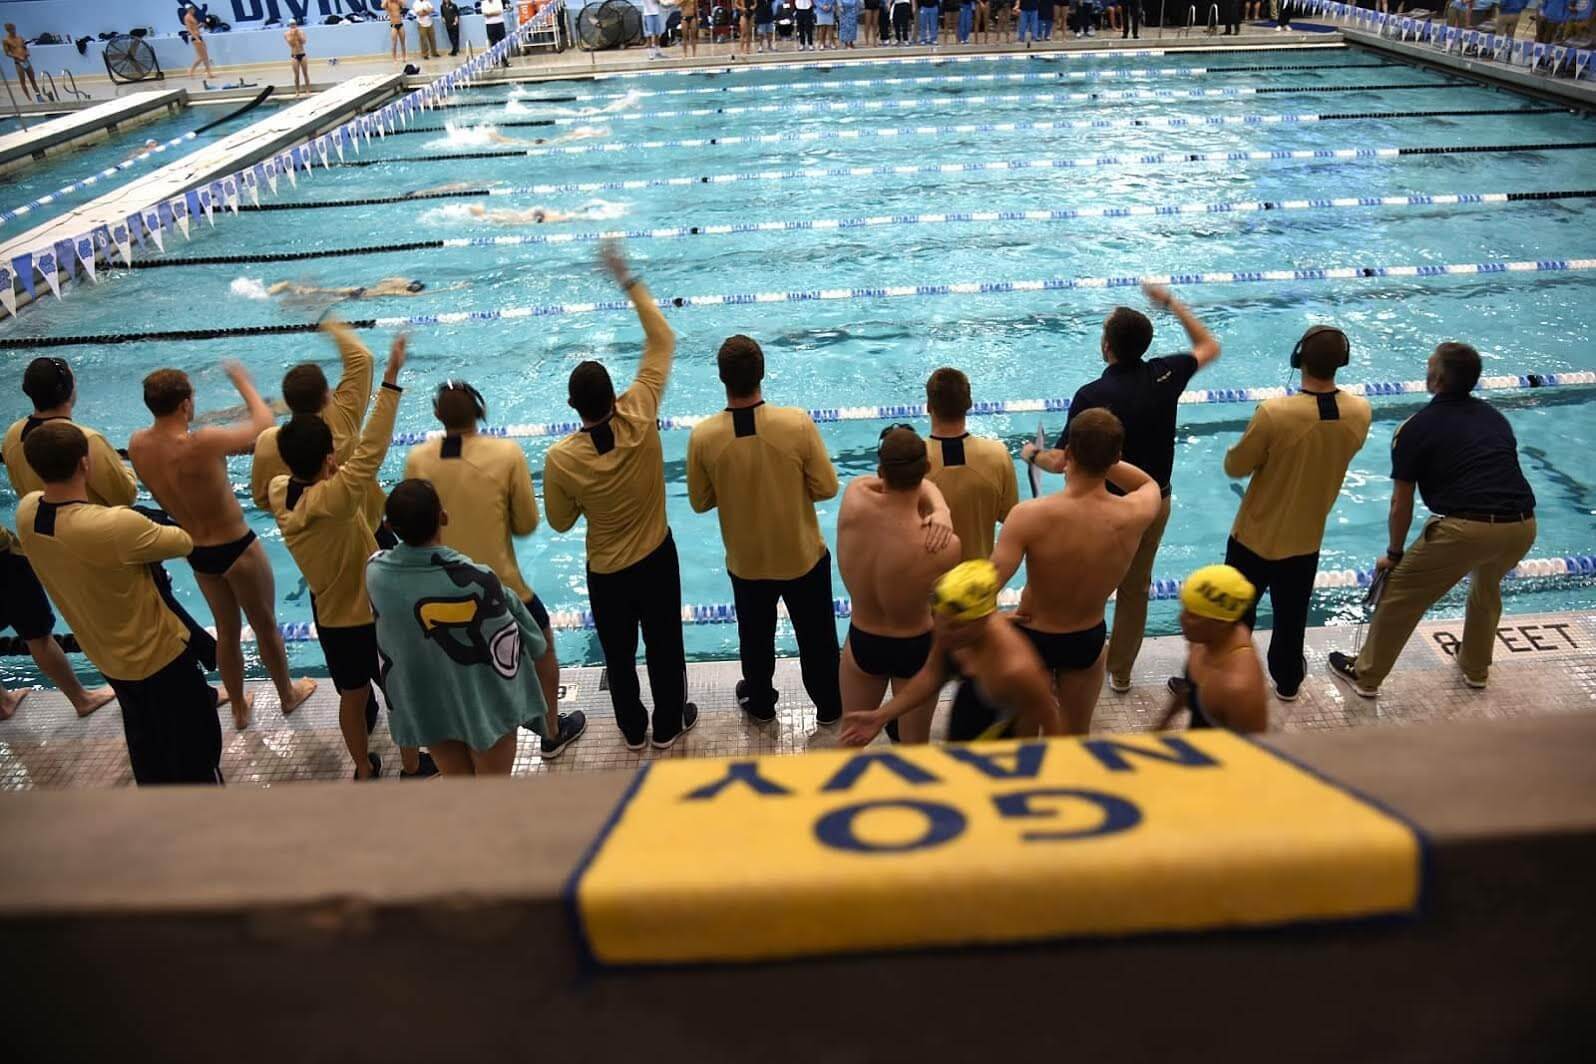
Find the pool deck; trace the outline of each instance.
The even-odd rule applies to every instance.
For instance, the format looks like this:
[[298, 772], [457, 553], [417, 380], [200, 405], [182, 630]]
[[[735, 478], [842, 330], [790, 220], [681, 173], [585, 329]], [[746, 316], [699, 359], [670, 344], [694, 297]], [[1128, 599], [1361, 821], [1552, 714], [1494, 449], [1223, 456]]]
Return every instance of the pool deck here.
[[[390, 74], [355, 78], [277, 112], [142, 177], [134, 179], [31, 230], [0, 243], [0, 262], [8, 262], [20, 254], [52, 246], [55, 241], [72, 238], [101, 226], [122, 222], [128, 215], [264, 159], [272, 153], [335, 126], [353, 114], [402, 90], [402, 76]], [[19, 310], [26, 293], [18, 292]], [[45, 295], [49, 289], [41, 285], [38, 292]]]
[[1596, 82], [1578, 81], [1564, 77], [1552, 77], [1491, 60], [1438, 49], [1428, 44], [1406, 41], [1358, 30], [1347, 29], [1342, 31], [1347, 42], [1411, 63], [1448, 73], [1457, 73], [1498, 86], [1578, 108], [1587, 112], [1596, 112]]
[[153, 120], [188, 106], [189, 96], [187, 89], [175, 88], [155, 91], [143, 91], [94, 104], [53, 119], [31, 123], [28, 129], [0, 135], [0, 175], [46, 157], [49, 152], [65, 149], [127, 126]]
[[[1377, 701], [1361, 700], [1327, 673], [1324, 659], [1331, 649], [1350, 650], [1357, 629], [1346, 626], [1311, 629], [1308, 635], [1309, 674], [1295, 703], [1270, 702], [1271, 731], [1290, 733], [1470, 719], [1503, 719], [1596, 711], [1596, 613], [1505, 615], [1499, 628], [1490, 688], [1480, 692], [1466, 687], [1449, 652], [1461, 638], [1461, 620], [1438, 620], [1420, 625]], [[118, 711], [114, 703], [81, 721], [55, 691], [34, 691], [11, 720], [0, 724], [0, 789], [111, 787], [132, 783]], [[267, 786], [295, 781], [347, 779], [350, 768], [337, 725], [337, 700], [325, 678], [314, 696], [290, 718], [281, 717], [271, 685], [255, 680], [255, 722], [245, 731], [234, 730], [228, 710], [222, 708], [223, 774], [230, 784]], [[679, 757], [795, 753], [836, 746], [838, 728], [817, 728], [813, 707], [803, 695], [796, 659], [778, 660], [775, 683], [781, 694], [776, 721], [761, 726], [745, 721], [733, 698], [740, 669], [732, 660], [690, 664], [689, 687], [701, 711], [699, 726], [664, 757]], [[515, 774], [633, 769], [656, 756], [652, 751], [632, 753], [624, 747], [602, 684], [602, 668], [564, 669], [562, 711], [585, 710], [589, 724], [587, 734], [554, 764], [542, 762], [537, 737], [521, 733]], [[1147, 731], [1156, 725], [1166, 704], [1165, 678], [1181, 672], [1186, 648], [1178, 636], [1147, 640], [1126, 696], [1104, 690], [1093, 722], [1095, 732]], [[398, 755], [388, 734], [385, 712], [371, 743], [389, 775], [397, 775]], [[939, 711], [934, 734], [945, 728], [945, 705]]]

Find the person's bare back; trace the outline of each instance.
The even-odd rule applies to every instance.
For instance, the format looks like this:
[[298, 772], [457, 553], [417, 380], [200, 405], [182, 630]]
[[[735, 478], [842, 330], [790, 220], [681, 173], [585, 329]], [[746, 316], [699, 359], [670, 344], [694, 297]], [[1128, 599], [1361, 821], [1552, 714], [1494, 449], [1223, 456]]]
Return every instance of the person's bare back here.
[[232, 541], [245, 534], [247, 527], [227, 476], [224, 453], [206, 438], [208, 431], [174, 433], [156, 427], [135, 432], [129, 442], [129, 453], [136, 473], [150, 490], [161, 507], [193, 538], [196, 545], [212, 545]]
[[852, 600], [852, 619], [857, 626], [873, 634], [892, 637], [921, 635], [931, 628], [929, 594], [938, 577], [959, 561], [960, 547], [956, 537], [948, 535], [938, 551], [928, 551], [925, 519], [916, 509], [897, 504], [877, 476], [855, 478], [846, 489], [838, 519], [838, 567]]
[[1136, 553], [1142, 532], [1149, 526], [1157, 511], [1149, 512], [1144, 500], [1112, 495], [1101, 489], [1077, 496], [1067, 491], [1018, 504], [1003, 527], [1006, 536], [1011, 528], [1024, 545], [1027, 581], [1028, 627], [1038, 631], [1063, 633], [1081, 631], [1104, 621], [1106, 602], [1124, 577]]

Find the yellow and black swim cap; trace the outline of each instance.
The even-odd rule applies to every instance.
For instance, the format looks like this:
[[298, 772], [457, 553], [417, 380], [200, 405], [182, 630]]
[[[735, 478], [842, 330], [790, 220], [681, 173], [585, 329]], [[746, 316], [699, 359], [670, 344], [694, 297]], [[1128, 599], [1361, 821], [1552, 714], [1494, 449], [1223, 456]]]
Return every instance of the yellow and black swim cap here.
[[1001, 587], [996, 569], [990, 561], [980, 559], [963, 562], [944, 574], [935, 585], [931, 597], [931, 605], [934, 612], [962, 621], [977, 620], [996, 611], [998, 593]]
[[1227, 622], [1234, 622], [1242, 617], [1253, 602], [1256, 592], [1254, 586], [1236, 569], [1227, 565], [1217, 564], [1204, 567], [1192, 573], [1181, 587], [1180, 600], [1184, 608], [1195, 615]]

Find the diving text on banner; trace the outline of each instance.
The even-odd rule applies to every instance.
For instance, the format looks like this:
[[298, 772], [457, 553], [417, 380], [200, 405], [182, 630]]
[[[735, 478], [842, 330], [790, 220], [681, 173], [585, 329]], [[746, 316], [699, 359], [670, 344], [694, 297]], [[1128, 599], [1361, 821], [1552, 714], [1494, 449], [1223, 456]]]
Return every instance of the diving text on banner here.
[[1390, 814], [1246, 739], [1218, 731], [1184, 735], [1150, 735], [821, 752], [800, 756], [659, 761], [645, 769], [573, 882], [571, 902], [587, 946], [601, 964], [652, 964], [759, 960], [872, 950], [1035, 941], [1064, 937], [1260, 926], [1412, 912], [1421, 894], [1422, 843], [1412, 828]]

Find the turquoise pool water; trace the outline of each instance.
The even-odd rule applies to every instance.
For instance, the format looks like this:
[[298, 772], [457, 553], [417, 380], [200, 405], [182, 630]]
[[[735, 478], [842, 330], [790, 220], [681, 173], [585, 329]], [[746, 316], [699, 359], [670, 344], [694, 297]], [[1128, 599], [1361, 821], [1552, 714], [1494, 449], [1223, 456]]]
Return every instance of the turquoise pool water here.
[[[437, 131], [388, 138], [357, 156], [383, 164], [314, 172], [278, 202], [389, 196], [449, 182], [502, 187], [854, 166], [907, 166], [1181, 151], [1533, 144], [1596, 140], [1591, 122], [1567, 113], [1376, 119], [1173, 129], [1143, 127], [838, 138], [839, 131], [1061, 120], [1541, 108], [1537, 102], [1400, 65], [1349, 49], [1051, 61], [1018, 57], [998, 63], [836, 66], [832, 71], [746, 71], [522, 86], [521, 97], [595, 93], [606, 99], [550, 104], [508, 100], [511, 89], [479, 90], [459, 99], [496, 105], [453, 112], [468, 125], [560, 118], [607, 130], [626, 151], [468, 159], [451, 157], [484, 147], [481, 134]], [[628, 251], [659, 297], [1173, 272], [1587, 257], [1596, 255], [1590, 200], [886, 227], [631, 240]], [[1386, 160], [1242, 162], [753, 181], [579, 194], [493, 196], [489, 206], [589, 210], [596, 220], [523, 228], [484, 226], [459, 199], [231, 216], [168, 254], [230, 255], [487, 235], [571, 233], [934, 212], [1035, 210], [1319, 197], [1575, 190], [1596, 186], [1595, 152], [1585, 151], [1428, 156]], [[724, 336], [746, 331], [766, 346], [770, 401], [812, 407], [921, 402], [925, 376], [942, 364], [964, 368], [979, 400], [1066, 397], [1101, 370], [1096, 341], [1103, 314], [1136, 292], [1088, 290], [687, 308], [668, 313], [680, 345], [664, 413], [705, 414], [723, 405], [713, 355]], [[1194, 387], [1231, 388], [1285, 384], [1289, 348], [1307, 323], [1336, 321], [1354, 344], [1346, 382], [1418, 379], [1437, 340], [1466, 339], [1486, 353], [1488, 374], [1595, 369], [1589, 273], [1194, 286], [1179, 292], [1222, 339], [1225, 355]], [[258, 281], [360, 286], [394, 274], [426, 280], [422, 296], [349, 305], [356, 318], [475, 311], [614, 298], [586, 242], [348, 256], [277, 264], [122, 271], [4, 326], [0, 335], [38, 337], [304, 322], [317, 311], [249, 297]], [[487, 393], [492, 424], [566, 421], [565, 377], [581, 358], [603, 358], [623, 384], [637, 364], [641, 335], [631, 315], [611, 312], [414, 328], [401, 430], [430, 429], [430, 389], [444, 376], [468, 376]], [[146, 420], [135, 399], [141, 377], [159, 364], [191, 372], [204, 409], [235, 402], [216, 363], [239, 356], [270, 394], [290, 364], [333, 356], [319, 336], [284, 336], [217, 341], [65, 347], [80, 379], [80, 418], [120, 440]], [[1536, 558], [1596, 549], [1596, 421], [1588, 414], [1593, 388], [1497, 396], [1521, 440], [1524, 465], [1541, 502]], [[1220, 557], [1241, 489], [1221, 473], [1222, 450], [1238, 437], [1251, 408], [1233, 404], [1183, 407], [1174, 484], [1176, 510], [1156, 570], [1170, 578]], [[1347, 480], [1326, 537], [1323, 569], [1366, 567], [1383, 544], [1390, 435], [1420, 398], [1377, 399], [1375, 428]], [[666, 476], [688, 603], [730, 600], [715, 516], [692, 514], [685, 498], [685, 432], [665, 433]], [[544, 528], [519, 546], [522, 567], [551, 608], [585, 606], [581, 528], [559, 536]], [[696, 107], [949, 99], [928, 112], [657, 116]], [[1292, 92], [1209, 99], [1043, 101], [1045, 92], [1278, 87]], [[843, 476], [871, 471], [879, 421], [821, 426]], [[250, 514], [277, 566], [280, 619], [308, 620], [308, 600], [268, 514]], [[1510, 610], [1596, 607], [1592, 580], [1515, 584]], [[1100, 79], [837, 87], [842, 79], [1097, 71]], [[627, 91], [757, 85], [755, 92], [633, 97], [611, 116], [577, 115]], [[687, 647], [698, 658], [735, 655], [733, 626], [692, 626]], [[1018, 445], [1038, 428], [1036, 415], [977, 417], [971, 428]], [[753, 134], [780, 135], [780, 143], [643, 149], [637, 142]], [[1316, 623], [1356, 617], [1351, 592], [1318, 596]], [[1156, 314], [1155, 351], [1179, 351], [1185, 341], [1174, 319]], [[588, 632], [560, 634], [566, 660], [599, 660]], [[1189, 75], [1159, 69], [1281, 65], [1316, 68]], [[1, 373], [14, 381], [33, 352], [6, 351]], [[1150, 629], [1173, 632], [1174, 609], [1157, 603]], [[523, 441], [539, 479], [547, 439]], [[173, 566], [180, 589], [203, 612], [185, 566]], [[233, 465], [239, 497], [247, 501], [247, 463]], [[502, 134], [532, 138], [549, 128], [502, 126]], [[397, 479], [403, 456], [396, 447], [382, 475]], [[820, 507], [828, 539], [835, 525], [835, 502]], [[0, 491], [0, 520], [9, 520], [15, 498]], [[380, 356], [390, 332], [368, 333]], [[1043, 416], [1050, 435], [1063, 415]]]

